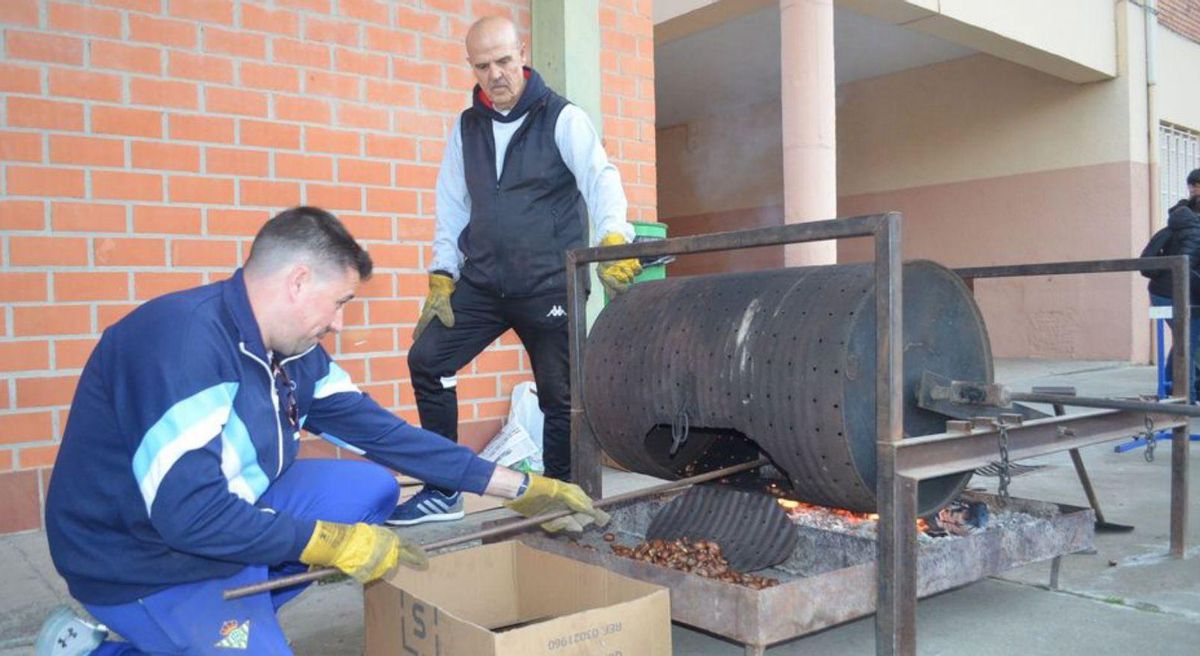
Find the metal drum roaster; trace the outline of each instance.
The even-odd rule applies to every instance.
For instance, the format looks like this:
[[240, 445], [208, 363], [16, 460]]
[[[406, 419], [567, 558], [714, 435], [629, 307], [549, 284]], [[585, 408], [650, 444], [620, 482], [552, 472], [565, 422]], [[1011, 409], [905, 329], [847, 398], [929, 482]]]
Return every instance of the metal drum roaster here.
[[[811, 503], [840, 507], [859, 512], [875, 512], [876, 444], [876, 376], [875, 297], [871, 263], [865, 263], [669, 279], [638, 284], [606, 307], [589, 333], [584, 363], [584, 401], [588, 418], [603, 449], [620, 465], [641, 473], [671, 479], [766, 455], [788, 480], [787, 496]], [[930, 261], [913, 261], [903, 268], [904, 428], [906, 437], [943, 432], [946, 416], [917, 407], [917, 391], [924, 371], [956, 380], [993, 381], [993, 364], [985, 324], [968, 288], [951, 270]], [[969, 472], [920, 481], [918, 513], [929, 514], [954, 498], [970, 478]]]

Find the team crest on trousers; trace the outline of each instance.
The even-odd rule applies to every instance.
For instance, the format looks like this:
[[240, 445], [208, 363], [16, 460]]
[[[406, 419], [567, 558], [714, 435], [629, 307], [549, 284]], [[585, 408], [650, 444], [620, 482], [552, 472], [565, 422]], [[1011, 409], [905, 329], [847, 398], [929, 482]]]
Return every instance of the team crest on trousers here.
[[236, 620], [229, 620], [223, 623], [220, 632], [222, 639], [213, 646], [220, 648], [246, 650], [248, 646], [250, 627], [250, 620], [248, 619], [239, 624]]

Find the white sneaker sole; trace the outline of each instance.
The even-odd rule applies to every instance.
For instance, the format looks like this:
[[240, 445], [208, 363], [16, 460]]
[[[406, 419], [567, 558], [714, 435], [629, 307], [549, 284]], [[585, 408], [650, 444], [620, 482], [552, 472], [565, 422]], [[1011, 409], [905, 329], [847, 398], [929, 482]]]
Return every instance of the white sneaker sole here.
[[461, 519], [465, 516], [465, 512], [460, 510], [456, 512], [435, 514], [426, 515], [416, 519], [406, 520], [399, 520], [389, 519], [385, 520], [386, 524], [394, 526], [407, 526], [430, 522], [439, 522], [452, 521]]

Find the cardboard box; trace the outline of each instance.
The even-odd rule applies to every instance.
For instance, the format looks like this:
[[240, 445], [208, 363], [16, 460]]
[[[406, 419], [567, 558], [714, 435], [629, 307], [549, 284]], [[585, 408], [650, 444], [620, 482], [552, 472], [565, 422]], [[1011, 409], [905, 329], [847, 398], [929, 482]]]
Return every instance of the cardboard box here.
[[421, 572], [401, 567], [393, 575], [365, 587], [366, 656], [669, 656], [671, 652], [671, 629], [668, 591], [662, 587], [621, 576], [600, 568], [541, 551], [517, 542], [502, 542], [433, 557], [429, 570]]

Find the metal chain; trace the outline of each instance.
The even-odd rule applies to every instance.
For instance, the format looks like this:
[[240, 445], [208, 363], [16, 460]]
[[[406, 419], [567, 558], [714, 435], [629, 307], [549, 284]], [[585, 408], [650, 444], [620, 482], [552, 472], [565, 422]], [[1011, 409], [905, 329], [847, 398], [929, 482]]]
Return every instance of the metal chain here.
[[1009, 484], [1011, 480], [1009, 450], [1008, 427], [1006, 423], [1002, 421], [997, 421], [996, 425], [999, 431], [999, 448], [1000, 456], [998, 482], [998, 493], [1002, 503], [1007, 503], [1010, 497], [1009, 488]]
[[690, 428], [690, 422], [686, 409], [681, 409], [677, 414], [671, 428], [672, 440], [672, 444], [669, 455], [674, 456], [683, 444], [687, 441]]
[[1148, 414], [1145, 418], [1145, 425], [1146, 429], [1144, 437], [1146, 448], [1143, 455], [1146, 462], [1153, 462], [1157, 438], [1154, 429], [1154, 422]]

